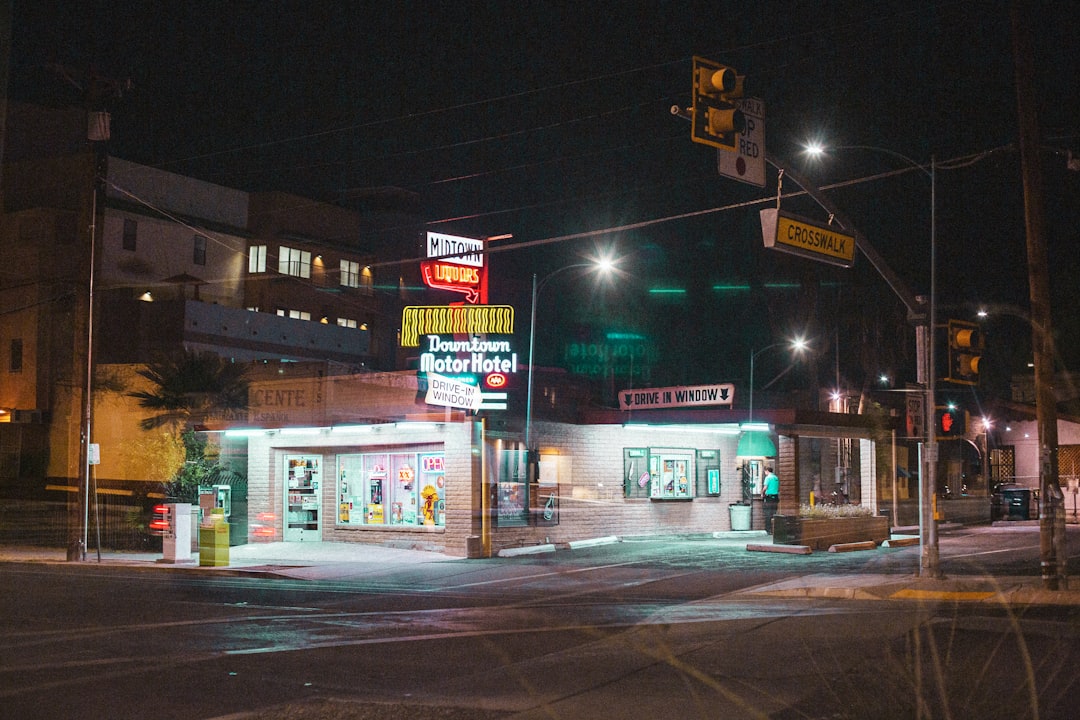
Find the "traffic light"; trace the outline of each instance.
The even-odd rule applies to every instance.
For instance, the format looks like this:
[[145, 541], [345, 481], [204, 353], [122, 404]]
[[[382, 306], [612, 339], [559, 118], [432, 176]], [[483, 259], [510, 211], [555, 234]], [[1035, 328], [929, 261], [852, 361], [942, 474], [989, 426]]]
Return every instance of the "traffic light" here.
[[974, 323], [950, 319], [947, 326], [948, 336], [948, 371], [946, 381], [958, 384], [978, 385], [981, 356], [984, 344], [983, 336], [979, 326]]
[[941, 440], [956, 439], [962, 438], [965, 434], [966, 428], [966, 411], [951, 404], [947, 406], [938, 406], [935, 410], [935, 431], [937, 439]]
[[746, 120], [737, 103], [743, 94], [744, 78], [737, 75], [734, 69], [695, 55], [693, 59], [693, 103], [691, 109], [692, 141], [731, 151], [737, 150], [738, 135], [744, 132]]

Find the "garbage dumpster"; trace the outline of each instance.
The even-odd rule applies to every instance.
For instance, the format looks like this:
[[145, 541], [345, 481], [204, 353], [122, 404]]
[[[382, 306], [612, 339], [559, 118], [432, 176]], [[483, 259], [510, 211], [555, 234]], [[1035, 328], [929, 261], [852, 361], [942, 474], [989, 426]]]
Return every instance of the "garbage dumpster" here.
[[229, 525], [225, 520], [223, 508], [214, 508], [199, 527], [199, 566], [229, 566]]
[[1032, 490], [1030, 488], [1018, 487], [1003, 487], [1001, 491], [1002, 497], [1002, 510], [1006, 520], [1028, 520], [1030, 516]]

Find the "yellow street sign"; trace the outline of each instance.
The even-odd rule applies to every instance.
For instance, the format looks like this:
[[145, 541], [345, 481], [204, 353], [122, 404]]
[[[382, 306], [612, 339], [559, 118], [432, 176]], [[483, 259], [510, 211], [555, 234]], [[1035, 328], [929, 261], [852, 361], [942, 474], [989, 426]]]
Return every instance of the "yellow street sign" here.
[[776, 209], [765, 209], [760, 211], [763, 239], [765, 247], [848, 268], [854, 264], [856, 242], [854, 236], [839, 231], [831, 227]]

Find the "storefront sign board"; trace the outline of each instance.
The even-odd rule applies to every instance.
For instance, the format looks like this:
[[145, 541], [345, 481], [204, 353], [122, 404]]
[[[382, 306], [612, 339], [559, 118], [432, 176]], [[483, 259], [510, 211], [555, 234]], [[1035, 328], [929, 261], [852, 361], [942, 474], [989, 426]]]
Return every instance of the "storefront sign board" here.
[[425, 400], [427, 404], [445, 407], [460, 408], [474, 411], [479, 409], [482, 401], [482, 394], [479, 387], [462, 382], [455, 379], [438, 374], [428, 372], [427, 377], [428, 388]]
[[624, 411], [676, 407], [695, 406], [733, 405], [734, 385], [730, 383], [724, 384], [635, 389], [627, 389], [619, 392], [620, 409]]

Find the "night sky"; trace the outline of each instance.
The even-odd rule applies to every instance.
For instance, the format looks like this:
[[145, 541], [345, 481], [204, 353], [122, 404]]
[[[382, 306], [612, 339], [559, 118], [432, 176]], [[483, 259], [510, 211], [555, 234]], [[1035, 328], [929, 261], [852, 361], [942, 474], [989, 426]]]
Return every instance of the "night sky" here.
[[[765, 101], [767, 150], [825, 186], [901, 169], [908, 164], [882, 151], [845, 149], [812, 163], [800, 151], [805, 142], [885, 148], [922, 164], [937, 161], [937, 298], [947, 314], [967, 318], [981, 305], [1023, 314], [1028, 305], [1013, 58], [1007, 1], [669, 2], [145, 2], [13, 2], [10, 98], [59, 105], [79, 103], [86, 72], [132, 84], [110, 104], [115, 156], [247, 190], [280, 189], [344, 204], [359, 189], [393, 186], [415, 193], [424, 228], [471, 236], [512, 233], [511, 249], [492, 257], [494, 301], [527, 307], [528, 280], [601, 251], [618, 253], [624, 273], [616, 287], [601, 292], [569, 274], [544, 290], [539, 331], [552, 363], [559, 361], [554, 331], [594, 333], [596, 324], [647, 336], [663, 353], [654, 385], [744, 380], [749, 352], [807, 330], [816, 352], [779, 383], [806, 387], [806, 373], [856, 384], [879, 367], [900, 382], [913, 379], [913, 343], [899, 302], [862, 256], [848, 271], [762, 249], [758, 210], [775, 204], [778, 178], [771, 167], [764, 190], [718, 176], [714, 149], [690, 142], [690, 125], [668, 111], [690, 101], [692, 55], [729, 64], [747, 77], [748, 94]], [[1080, 155], [1080, 92], [1074, 3], [1034, 2], [1028, 15], [1033, 28], [1054, 317], [1064, 367], [1080, 365], [1080, 314], [1075, 289], [1080, 263], [1080, 172], [1066, 170], [1069, 149]], [[930, 182], [914, 171], [833, 189], [831, 195], [914, 292], [929, 292]], [[989, 319], [988, 376], [1000, 380], [1024, 369], [1030, 338], [1025, 322]], [[805, 198], [792, 197], [781, 207], [821, 220], [826, 215]], [[785, 368], [779, 357], [763, 359], [759, 385]], [[591, 304], [594, 324], [587, 327], [577, 308]], [[686, 290], [685, 295], [647, 293], [658, 288]], [[53, 68], [65, 66], [74, 84]], [[559, 302], [576, 291], [578, 303]]]

